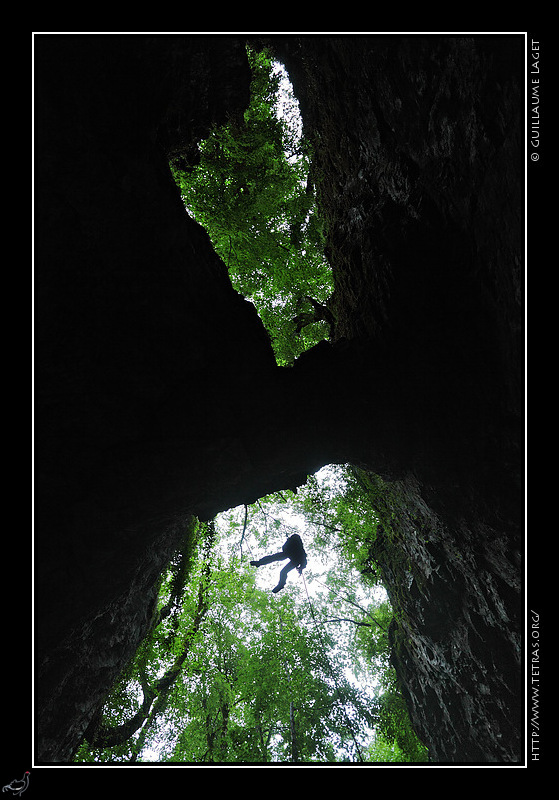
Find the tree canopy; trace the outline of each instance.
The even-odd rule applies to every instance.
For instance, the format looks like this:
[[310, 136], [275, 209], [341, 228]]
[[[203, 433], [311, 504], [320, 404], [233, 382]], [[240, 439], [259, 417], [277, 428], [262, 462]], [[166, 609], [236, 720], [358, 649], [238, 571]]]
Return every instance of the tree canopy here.
[[[193, 520], [186, 550], [177, 553], [162, 581], [152, 630], [91, 728], [75, 760], [82, 762], [129, 763], [154, 760], [170, 763], [201, 763], [354, 762], [426, 760], [425, 752], [413, 733], [389, 660], [388, 629], [391, 617], [390, 605], [372, 572], [363, 579], [349, 553], [358, 551], [364, 523], [374, 534], [375, 512], [369, 505], [367, 517], [351, 514], [356, 487], [349, 470], [331, 468], [314, 477], [297, 495], [288, 492], [262, 499], [252, 506], [233, 509], [206, 525]], [[311, 559], [302, 577], [291, 577], [281, 595], [269, 593], [277, 578], [277, 563], [257, 570], [248, 563], [265, 552], [277, 550], [294, 529], [300, 531]]]
[[192, 216], [207, 229], [216, 251], [228, 268], [232, 283], [239, 292], [253, 302], [270, 335], [278, 363], [289, 364], [302, 352], [328, 335], [331, 320], [325, 303], [332, 291], [331, 269], [324, 256], [321, 218], [317, 210], [312, 173], [312, 153], [300, 129], [295, 100], [278, 64], [265, 52], [248, 51], [252, 69], [251, 102], [243, 116], [213, 129], [209, 137], [199, 144], [199, 163], [190, 165], [182, 159], [171, 165], [186, 207]]

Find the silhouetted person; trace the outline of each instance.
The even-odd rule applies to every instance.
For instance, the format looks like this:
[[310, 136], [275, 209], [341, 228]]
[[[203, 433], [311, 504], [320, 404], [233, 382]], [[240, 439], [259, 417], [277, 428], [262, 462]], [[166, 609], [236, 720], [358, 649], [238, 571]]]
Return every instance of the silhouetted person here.
[[271, 555], [266, 556], [257, 561], [251, 561], [250, 564], [257, 567], [277, 561], [289, 559], [289, 563], [284, 566], [280, 572], [280, 579], [278, 584], [272, 591], [275, 593], [279, 592], [285, 586], [287, 575], [292, 569], [297, 568], [300, 575], [307, 564], [307, 558], [301, 538], [298, 534], [293, 534], [287, 540], [282, 547], [282, 551]]

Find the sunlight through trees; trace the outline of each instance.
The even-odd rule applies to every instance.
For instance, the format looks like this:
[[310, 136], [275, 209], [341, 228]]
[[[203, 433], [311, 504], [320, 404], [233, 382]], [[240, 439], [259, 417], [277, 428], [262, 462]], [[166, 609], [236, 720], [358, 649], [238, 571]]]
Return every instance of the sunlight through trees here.
[[[357, 485], [346, 467], [333, 467], [322, 470], [295, 494], [283, 493], [263, 498], [251, 507], [229, 510], [207, 525], [191, 520], [184, 551], [177, 554], [163, 579], [153, 629], [106, 705], [102, 716], [75, 760], [83, 762], [116, 762], [157, 761], [187, 763], [359, 762], [425, 760], [425, 753], [411, 730], [389, 661], [390, 603], [372, 571], [364, 580], [363, 528], [374, 538], [376, 514], [364, 499], [358, 515], [352, 513]], [[279, 596], [269, 590], [276, 583], [278, 564], [256, 570], [249, 562], [264, 552], [278, 549], [292, 531], [299, 530], [310, 560], [301, 578], [295, 571]]]

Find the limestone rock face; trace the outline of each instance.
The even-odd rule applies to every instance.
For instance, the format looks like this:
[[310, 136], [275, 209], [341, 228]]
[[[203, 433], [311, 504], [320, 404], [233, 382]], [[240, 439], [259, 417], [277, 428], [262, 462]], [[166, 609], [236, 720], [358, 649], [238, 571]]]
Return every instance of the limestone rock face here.
[[400, 680], [415, 730], [428, 748], [431, 760], [440, 763], [513, 763], [521, 760], [523, 707], [522, 654], [522, 557], [519, 542], [480, 520], [476, 513], [465, 515], [452, 506], [452, 498], [443, 509], [439, 498], [430, 504], [424, 500], [429, 494], [408, 478], [400, 484], [405, 510], [398, 515], [396, 545], [382, 553], [383, 541], [376, 542], [388, 591], [396, 612], [390, 631], [392, 661]]
[[189, 154], [213, 124], [244, 110], [250, 78], [243, 40], [234, 36], [52, 35], [36, 36], [36, 542], [37, 751], [40, 762], [68, 761], [105, 695], [149, 627], [158, 575], [177, 547], [191, 513], [207, 519], [221, 510], [303, 482], [307, 474], [329, 462], [353, 462], [397, 485], [407, 504], [393, 531], [390, 558], [379, 558], [396, 612], [393, 630], [394, 660], [416, 729], [436, 762], [515, 762], [521, 758], [520, 563], [522, 548], [522, 333], [523, 175], [522, 37], [276, 37], [272, 43], [289, 70], [315, 152], [314, 178], [327, 227], [327, 248], [336, 286], [329, 305], [336, 321], [332, 341], [315, 347], [288, 370], [276, 368], [270, 341], [252, 305], [236, 293], [204, 230], [187, 216], [168, 168], [168, 158]]

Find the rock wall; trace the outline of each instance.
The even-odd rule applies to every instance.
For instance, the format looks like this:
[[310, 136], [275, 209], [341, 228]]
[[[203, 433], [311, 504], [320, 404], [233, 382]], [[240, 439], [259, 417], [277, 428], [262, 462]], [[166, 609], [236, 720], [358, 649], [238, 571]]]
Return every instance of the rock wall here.
[[[36, 605], [37, 757], [40, 762], [68, 761], [87, 725], [148, 626], [157, 577], [180, 540], [190, 513], [207, 519], [220, 510], [305, 481], [306, 475], [328, 462], [353, 462], [401, 483], [425, 512], [426, 530], [402, 523], [397, 546], [410, 557], [415, 582], [384, 565], [400, 621], [394, 631], [395, 657], [417, 728], [436, 760], [517, 761], [518, 552], [521, 548], [521, 314], [521, 107], [518, 103], [517, 40], [294, 36], [273, 41], [290, 72], [316, 152], [315, 174], [328, 229], [328, 252], [334, 270], [336, 337], [304, 355], [292, 370], [277, 369], [267, 335], [252, 305], [235, 292], [204, 231], [187, 216], [167, 166], [168, 156], [189, 152], [210, 125], [242, 110], [248, 99], [249, 75], [243, 40], [231, 36], [55, 35], [36, 36], [35, 300], [36, 318]], [[489, 702], [499, 681], [504, 688], [496, 707]], [[512, 716], [503, 717], [508, 695]]]
[[391, 655], [416, 733], [428, 749], [433, 763], [518, 763], [522, 760], [523, 727], [522, 634], [523, 626], [521, 542], [480, 520], [475, 510], [465, 515], [457, 498], [448, 497], [445, 506], [424, 487], [411, 476], [390, 485], [394, 493], [393, 520], [389, 530], [383, 527], [371, 547], [371, 556], [379, 563], [395, 614], [390, 629]]

